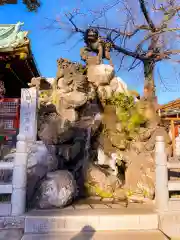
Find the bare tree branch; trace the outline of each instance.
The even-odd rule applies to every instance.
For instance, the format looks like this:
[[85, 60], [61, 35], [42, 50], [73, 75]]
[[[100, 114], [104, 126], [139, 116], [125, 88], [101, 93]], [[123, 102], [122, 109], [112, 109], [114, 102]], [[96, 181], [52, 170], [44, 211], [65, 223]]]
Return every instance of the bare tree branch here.
[[[180, 22], [176, 20], [180, 14], [179, 0], [161, 0], [162, 4], [155, 0], [150, 3], [150, 1], [145, 2], [145, 0], [129, 0], [128, 4], [126, 0], [111, 0], [112, 2], [103, 7], [99, 11], [95, 10], [89, 10], [90, 15], [93, 19], [89, 21], [88, 27], [90, 27], [98, 30], [101, 38], [106, 42], [110, 43], [112, 50], [119, 54], [120, 69], [126, 55], [127, 56], [133, 58], [133, 61], [128, 69], [131, 70], [143, 63], [144, 69], [144, 74], [145, 82], [149, 82], [154, 87], [154, 83], [153, 72], [157, 62], [164, 60], [171, 60], [179, 63], [180, 61], [177, 57], [180, 56], [180, 51], [178, 48], [178, 41], [175, 41], [176, 36], [178, 38], [177, 34], [180, 30]], [[73, 12], [65, 14], [71, 28], [69, 30], [73, 33], [80, 33], [83, 37], [86, 29], [81, 27], [83, 22], [79, 22], [75, 17], [81, 13], [78, 12]], [[111, 19], [108, 19], [107, 11], [112, 10], [116, 6], [116, 13], [120, 12], [119, 16], [123, 15], [122, 20], [117, 21], [117, 25], [111, 24]], [[137, 4], [135, 3], [139, 3], [138, 15], [136, 17], [134, 11]], [[155, 17], [151, 18], [152, 10]], [[68, 27], [58, 27], [62, 30]], [[130, 2], [133, 6], [128, 6]], [[104, 20], [104, 25], [100, 20]], [[117, 10], [119, 5], [122, 7]], [[169, 36], [173, 34], [174, 38]], [[170, 45], [175, 42], [175, 45]], [[146, 22], [144, 24], [144, 18]]]
[[82, 33], [83, 34], [86, 32], [82, 30], [83, 29], [78, 28], [76, 24], [75, 24], [73, 20], [74, 16], [70, 13], [66, 14], [65, 15], [70, 22], [74, 28], [75, 31], [78, 32]]
[[143, 0], [139, 0], [140, 6], [143, 14], [148, 24], [152, 31], [155, 31], [156, 28], [153, 22], [150, 17], [145, 5], [145, 1]]
[[156, 35], [159, 35], [166, 32], [180, 31], [180, 28], [163, 28], [165, 29], [161, 29], [158, 31], [154, 32], [150, 32], [148, 36], [144, 37], [144, 39], [138, 44], [136, 49], [138, 50], [142, 45], [144, 42], [152, 38]]
[[111, 31], [118, 34], [122, 36], [125, 36], [129, 38], [133, 37], [133, 36], [141, 30], [150, 30], [148, 26], [147, 25], [143, 25], [137, 26], [135, 30], [131, 32], [127, 32], [123, 31], [123, 32], [118, 29], [105, 27], [101, 26], [97, 26], [91, 25], [92, 28], [102, 30]]

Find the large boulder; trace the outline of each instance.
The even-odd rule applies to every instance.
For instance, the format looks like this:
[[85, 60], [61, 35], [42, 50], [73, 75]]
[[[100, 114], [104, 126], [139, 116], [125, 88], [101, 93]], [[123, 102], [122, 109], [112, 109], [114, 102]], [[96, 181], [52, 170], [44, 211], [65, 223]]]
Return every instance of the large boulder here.
[[69, 86], [72, 82], [74, 80], [70, 79], [72, 78], [66, 79], [63, 77], [64, 78], [60, 78], [58, 81], [57, 85], [58, 89], [59, 89], [61, 90], [57, 90], [61, 93], [67, 93], [72, 91], [73, 90], [71, 86]]
[[110, 85], [110, 86], [113, 92], [118, 93], [123, 93], [128, 94], [128, 88], [126, 83], [119, 77], [115, 77], [111, 80]]
[[72, 144], [62, 144], [59, 148], [58, 155], [63, 157], [66, 161], [71, 161], [80, 153], [81, 149], [81, 142], [79, 141], [77, 141]]
[[88, 67], [87, 75], [88, 77], [88, 81], [92, 83], [98, 87], [98, 86], [103, 85], [108, 85], [114, 76], [115, 72], [114, 73], [114, 68], [112, 66], [103, 64], [99, 64], [101, 65], [92, 65]]
[[87, 91], [88, 85], [87, 76], [82, 74], [78, 74], [74, 76], [74, 86], [73, 88], [75, 91], [82, 92], [86, 93]]
[[78, 114], [76, 110], [74, 108], [70, 108], [66, 109], [61, 108], [59, 112], [60, 115], [62, 119], [67, 120], [72, 123], [78, 120]]
[[104, 101], [105, 100], [109, 99], [109, 97], [110, 99], [113, 93], [112, 88], [108, 85], [104, 85], [106, 86], [99, 86], [98, 88], [98, 92], [97, 90], [99, 98]]
[[88, 101], [94, 100], [96, 98], [97, 94], [96, 90], [95, 89], [95, 88], [92, 83], [89, 83], [87, 89], [87, 95]]
[[[35, 189], [40, 180], [45, 177], [48, 172], [56, 170], [58, 165], [58, 161], [55, 154], [56, 150], [54, 146], [50, 145], [45, 146], [45, 144], [41, 141], [36, 141], [38, 142], [29, 145], [28, 148], [27, 170], [27, 197], [28, 205], [31, 201], [35, 191]], [[7, 181], [7, 182], [11, 180], [12, 178], [12, 171], [6, 170], [5, 169], [2, 175], [1, 173], [1, 180]], [[5, 159], [4, 160], [9, 162], [13, 162], [16, 153], [12, 153], [8, 155], [7, 155]]]
[[151, 155], [152, 154], [144, 153], [140, 153], [138, 156], [135, 152], [131, 152], [131, 156], [129, 153], [129, 159], [127, 168], [125, 174], [125, 184], [124, 188], [126, 189], [128, 195], [131, 196], [131, 195], [140, 196], [146, 198], [153, 199], [155, 194], [155, 165], [154, 160]]
[[76, 183], [71, 173], [65, 170], [60, 170], [47, 174], [47, 179], [43, 180], [38, 190], [34, 200], [36, 204], [36, 207], [43, 209], [46, 209], [55, 207], [62, 208], [66, 206], [71, 203], [74, 198], [76, 197], [77, 193]]
[[76, 91], [72, 91], [72, 92], [67, 93], [62, 96], [64, 101], [65, 101], [69, 108], [77, 108], [83, 106], [87, 101], [87, 97], [85, 93], [80, 92]]
[[86, 173], [85, 179], [85, 185], [87, 192], [88, 195], [91, 196], [98, 196], [102, 198], [117, 198], [123, 200], [127, 199], [126, 198], [125, 194], [121, 187], [122, 187], [122, 183], [120, 179], [114, 175], [108, 174], [106, 170], [101, 168], [98, 166], [94, 165], [94, 164], [89, 162]]
[[58, 122], [55, 120], [51, 120], [53, 121], [48, 121], [40, 125], [40, 129], [38, 130], [38, 134], [40, 139], [47, 144], [55, 144], [57, 143], [58, 135]]
[[[117, 175], [118, 171], [116, 166], [117, 160], [117, 159], [116, 153], [112, 153], [111, 156], [108, 156], [108, 155], [104, 153], [103, 149], [100, 146], [97, 151], [97, 156], [98, 154], [97, 159], [98, 165], [106, 165], [110, 167], [114, 174], [112, 175]], [[116, 156], [116, 158], [113, 158], [113, 155]]]
[[116, 131], [117, 132], [113, 131], [108, 131], [109, 138], [112, 144], [112, 146], [113, 146], [120, 150], [125, 150], [127, 146], [127, 144], [126, 137], [124, 133], [119, 133]]
[[39, 141], [34, 144], [30, 145], [29, 148], [27, 174], [27, 200], [30, 202], [35, 192], [35, 188], [39, 181], [44, 177], [45, 177], [48, 172], [56, 170], [58, 166], [58, 161], [55, 154], [56, 150], [54, 146], [45, 146], [43, 142]]
[[155, 146], [156, 138], [156, 136], [163, 136], [165, 141], [166, 147], [168, 147], [168, 146], [171, 142], [170, 136], [169, 135], [166, 131], [164, 127], [157, 127], [152, 134], [150, 138], [146, 143], [145, 145], [145, 149], [148, 151], [150, 151], [154, 150]]

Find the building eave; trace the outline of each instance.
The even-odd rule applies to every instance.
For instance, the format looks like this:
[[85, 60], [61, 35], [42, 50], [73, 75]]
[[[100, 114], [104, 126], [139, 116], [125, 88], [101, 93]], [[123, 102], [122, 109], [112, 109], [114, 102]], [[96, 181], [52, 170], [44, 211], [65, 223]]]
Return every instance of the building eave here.
[[159, 109], [164, 110], [172, 109], [179, 108], [180, 108], [180, 98], [177, 99], [172, 101], [170, 101], [170, 102], [159, 106]]

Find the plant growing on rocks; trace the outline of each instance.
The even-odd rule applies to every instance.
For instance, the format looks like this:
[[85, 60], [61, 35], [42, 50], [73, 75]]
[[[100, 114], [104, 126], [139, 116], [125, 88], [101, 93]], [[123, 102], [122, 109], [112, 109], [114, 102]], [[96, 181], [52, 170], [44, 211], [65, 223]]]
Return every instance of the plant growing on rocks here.
[[128, 96], [123, 93], [119, 93], [114, 95], [107, 101], [109, 105], [114, 105], [116, 109], [116, 114], [121, 124], [121, 128], [122, 132], [125, 132], [128, 136], [132, 134], [131, 133], [137, 132], [141, 124], [145, 123], [145, 119], [142, 114], [138, 111], [136, 103], [134, 103], [134, 99], [132, 96]]

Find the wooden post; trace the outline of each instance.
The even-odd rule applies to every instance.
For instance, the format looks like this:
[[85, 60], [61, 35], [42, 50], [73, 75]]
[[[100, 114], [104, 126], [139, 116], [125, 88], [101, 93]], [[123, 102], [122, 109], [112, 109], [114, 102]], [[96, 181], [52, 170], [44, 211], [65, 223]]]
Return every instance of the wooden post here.
[[178, 157], [180, 157], [180, 137], [178, 136], [175, 140], [175, 155]]
[[173, 156], [175, 156], [175, 131], [174, 124], [174, 120], [171, 119], [171, 126], [172, 140], [173, 152]]
[[168, 211], [169, 196], [168, 185], [168, 177], [167, 160], [167, 156], [165, 150], [165, 144], [163, 136], [157, 136], [156, 139], [155, 159], [156, 167], [156, 176], [155, 193], [155, 197], [156, 207], [159, 212], [163, 212]]

